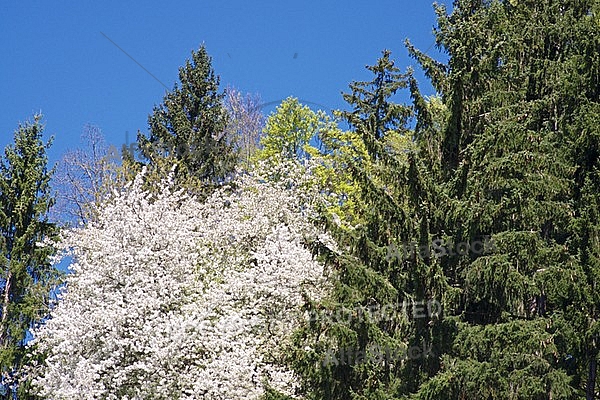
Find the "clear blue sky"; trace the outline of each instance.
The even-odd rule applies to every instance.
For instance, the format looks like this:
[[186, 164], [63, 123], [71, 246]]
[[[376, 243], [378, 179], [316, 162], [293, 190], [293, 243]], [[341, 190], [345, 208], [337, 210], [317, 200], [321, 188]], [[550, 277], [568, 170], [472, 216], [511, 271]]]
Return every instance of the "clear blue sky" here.
[[[84, 124], [99, 125], [110, 144], [119, 146], [125, 142], [125, 131], [132, 140], [138, 130], [147, 131], [147, 118], [154, 105], [160, 103], [166, 91], [164, 87], [101, 34], [107, 36], [171, 89], [177, 79], [178, 68], [202, 42], [212, 57], [214, 70], [221, 78], [221, 87], [231, 85], [242, 91], [259, 94], [265, 103], [293, 96], [332, 108], [346, 108], [340, 92], [347, 92], [350, 81], [371, 79], [365, 65], [374, 63], [384, 49], [390, 49], [397, 65], [403, 69], [415, 63], [407, 55], [403, 42], [408, 37], [419, 48], [438, 58], [443, 58], [432, 45], [435, 16], [430, 1], [388, 0], [358, 1], [239, 1], [217, 0], [160, 2], [122, 1], [85, 2], [81, 1], [2, 1], [0, 14], [0, 150], [12, 140], [12, 135], [18, 124], [40, 111], [44, 114], [47, 134], [56, 136], [50, 154], [51, 161], [55, 162], [66, 149], [77, 147]], [[426, 94], [431, 94], [431, 88], [421, 74], [416, 74]], [[440, 1], [449, 5], [450, 0]]]

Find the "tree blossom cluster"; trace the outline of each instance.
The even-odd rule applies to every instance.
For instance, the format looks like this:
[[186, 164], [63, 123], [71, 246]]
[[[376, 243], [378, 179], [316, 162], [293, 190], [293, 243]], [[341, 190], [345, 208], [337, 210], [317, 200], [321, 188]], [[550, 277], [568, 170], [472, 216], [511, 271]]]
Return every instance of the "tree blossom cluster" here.
[[323, 265], [316, 261], [307, 246], [308, 241], [319, 240], [331, 247], [332, 241], [311, 224], [312, 203], [317, 197], [301, 184], [308, 174], [305, 167], [280, 166], [257, 173], [240, 175], [202, 203], [167, 184], [155, 195], [142, 191], [143, 176], [139, 176], [133, 183], [103, 208], [97, 222], [65, 233], [61, 245], [73, 258], [66, 284], [48, 320], [33, 332], [32, 352], [46, 355], [45, 361], [32, 370], [33, 383], [43, 397], [55, 399], [254, 399], [261, 397], [268, 386], [296, 398], [298, 380], [282, 363], [284, 349], [302, 316], [303, 294], [318, 300], [328, 289]]

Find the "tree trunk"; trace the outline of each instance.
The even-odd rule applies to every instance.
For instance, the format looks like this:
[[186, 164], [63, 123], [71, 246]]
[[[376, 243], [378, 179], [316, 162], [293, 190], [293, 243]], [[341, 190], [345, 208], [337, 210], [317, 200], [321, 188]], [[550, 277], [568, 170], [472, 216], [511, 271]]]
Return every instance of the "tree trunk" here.
[[4, 296], [2, 308], [2, 316], [0, 326], [0, 347], [5, 347], [8, 334], [7, 329], [6, 323], [8, 315], [8, 312], [7, 312], [9, 304], [12, 279], [12, 273], [9, 269], [6, 279], [6, 282], [4, 290]]

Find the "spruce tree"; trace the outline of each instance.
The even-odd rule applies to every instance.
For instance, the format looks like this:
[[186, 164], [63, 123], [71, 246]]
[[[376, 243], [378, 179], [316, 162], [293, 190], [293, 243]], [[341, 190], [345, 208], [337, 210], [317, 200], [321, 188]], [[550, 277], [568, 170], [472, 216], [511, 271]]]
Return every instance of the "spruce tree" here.
[[[372, 166], [361, 165], [359, 157], [348, 161], [348, 170], [361, 189], [356, 212], [365, 222], [351, 231], [336, 229], [334, 221], [326, 221], [340, 243], [340, 252], [322, 254], [329, 260], [337, 286], [329, 304], [308, 304], [307, 309], [314, 314], [342, 309], [353, 310], [343, 318], [313, 318], [298, 335], [296, 367], [305, 379], [310, 398], [403, 398], [426, 399], [485, 398], [504, 399], [595, 399], [598, 346], [598, 201], [599, 51], [598, 3], [593, 1], [497, 1], [457, 0], [450, 15], [438, 5], [437, 45], [449, 55], [448, 65], [436, 61], [408, 44], [409, 51], [420, 63], [442, 99], [425, 99], [411, 76], [396, 81], [391, 74], [377, 74], [371, 85], [359, 84], [347, 98], [355, 107], [344, 115], [364, 142]], [[389, 323], [357, 317], [358, 306], [391, 304], [402, 295], [415, 299], [438, 298], [443, 306], [442, 317]], [[431, 344], [429, 357], [395, 363], [370, 363], [367, 355], [374, 344]], [[410, 87], [416, 119], [413, 132], [400, 122], [391, 129], [380, 129], [393, 118], [389, 104], [392, 83], [400, 81], [399, 87]], [[318, 364], [331, 348], [351, 348], [368, 362]], [[395, 155], [385, 138], [388, 131], [412, 136], [415, 149], [402, 158]], [[395, 252], [403, 258], [389, 257], [390, 244], [412, 243], [425, 250], [424, 254]], [[434, 256], [426, 250], [438, 238], [451, 250]], [[377, 65], [389, 65], [384, 56]]]
[[187, 187], [212, 186], [224, 178], [235, 168], [236, 156], [232, 144], [227, 141], [226, 129], [228, 115], [223, 103], [224, 94], [219, 92], [219, 77], [215, 75], [211, 63], [211, 59], [203, 45], [198, 51], [193, 51], [191, 57], [179, 71], [179, 85], [175, 85], [174, 89], [166, 94], [162, 103], [155, 107], [148, 120], [150, 132], [149, 138], [138, 132], [138, 142], [143, 159], [147, 161], [152, 169], [159, 172], [159, 176], [164, 176], [176, 164], [176, 176], [179, 182]]
[[451, 113], [439, 144], [441, 160], [436, 179], [442, 183], [439, 193], [449, 200], [441, 203], [444, 217], [440, 226], [456, 242], [491, 234], [494, 246], [492, 254], [470, 254], [442, 259], [444, 274], [451, 286], [457, 288], [444, 310], [449, 334], [441, 341], [440, 370], [418, 390], [417, 398], [497, 398], [502, 399], [595, 398], [597, 299], [596, 291], [597, 203], [590, 190], [596, 178], [597, 153], [587, 147], [594, 142], [598, 75], [598, 25], [595, 21], [594, 1], [518, 1], [456, 1], [451, 15], [438, 6], [437, 44], [449, 54], [449, 65], [441, 65], [410, 46], [411, 52], [422, 64]]
[[[424, 177], [419, 176], [419, 167], [409, 143], [413, 142], [413, 132], [408, 126], [414, 111], [412, 107], [395, 103], [391, 99], [398, 91], [409, 87], [412, 81], [410, 73], [402, 74], [390, 58], [390, 52], [386, 50], [376, 64], [367, 68], [375, 75], [371, 81], [353, 83], [349, 94], [343, 95], [353, 110], [339, 113], [350, 125], [359, 142], [344, 145], [363, 148], [365, 152], [339, 151], [353, 186], [360, 188], [360, 193], [354, 194], [356, 217], [361, 224], [348, 228], [327, 217], [326, 223], [340, 246], [340, 253], [334, 253], [320, 248], [316, 250], [331, 266], [335, 288], [328, 302], [307, 304], [307, 312], [311, 317], [306, 327], [297, 334], [297, 348], [292, 362], [305, 381], [305, 389], [311, 399], [395, 398], [402, 393], [410, 392], [431, 367], [432, 326], [436, 324], [427, 311], [438, 312], [433, 301], [443, 286], [435, 281], [437, 266], [430, 257], [421, 258], [413, 252], [403, 257], [402, 244], [412, 243], [420, 245], [428, 242], [430, 200]], [[406, 143], [405, 151], [399, 151], [399, 143]], [[339, 147], [343, 147], [344, 143], [327, 142]]]
[[20, 125], [14, 136], [14, 144], [8, 146], [0, 163], [0, 248], [2, 255], [2, 274], [0, 278], [1, 289], [0, 348], [1, 386], [0, 399], [13, 399], [18, 392], [18, 398], [31, 398], [26, 395], [27, 384], [23, 381], [23, 368], [27, 355], [25, 344], [28, 331], [43, 318], [48, 316], [50, 293], [57, 283], [59, 272], [51, 265], [49, 258], [53, 252], [53, 247], [44, 242], [48, 239], [56, 238], [56, 226], [48, 221], [47, 214], [54, 201], [50, 193], [49, 182], [52, 174], [47, 168], [46, 150], [50, 144], [42, 142], [42, 133], [41, 116], [36, 115], [33, 122]]

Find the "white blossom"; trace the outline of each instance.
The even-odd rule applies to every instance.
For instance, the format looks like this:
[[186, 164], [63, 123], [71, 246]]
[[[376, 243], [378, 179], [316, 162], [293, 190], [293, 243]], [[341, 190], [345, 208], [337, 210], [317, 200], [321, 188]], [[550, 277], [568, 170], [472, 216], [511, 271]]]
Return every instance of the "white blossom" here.
[[[97, 222], [65, 233], [61, 246], [73, 256], [66, 285], [49, 319], [33, 333], [32, 351], [47, 355], [44, 363], [32, 371], [34, 385], [42, 396], [52, 399], [257, 399], [264, 393], [264, 383], [294, 397], [298, 379], [280, 363], [282, 352], [301, 317], [302, 293], [318, 299], [328, 290], [323, 266], [314, 259], [306, 245], [308, 238], [333, 246], [331, 239], [316, 230], [310, 221], [315, 195], [302, 188], [306, 170], [279, 166], [279, 171], [267, 171], [262, 175], [241, 175], [202, 203], [170, 188], [168, 184], [154, 197], [143, 191], [141, 177], [103, 208]], [[268, 179], [273, 174], [285, 177], [276, 181]]]

